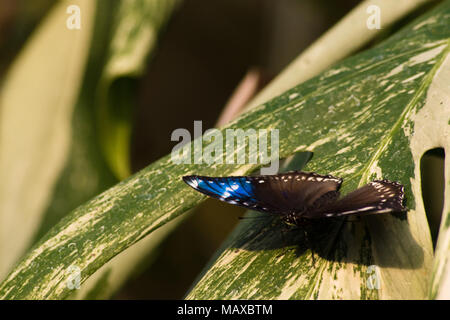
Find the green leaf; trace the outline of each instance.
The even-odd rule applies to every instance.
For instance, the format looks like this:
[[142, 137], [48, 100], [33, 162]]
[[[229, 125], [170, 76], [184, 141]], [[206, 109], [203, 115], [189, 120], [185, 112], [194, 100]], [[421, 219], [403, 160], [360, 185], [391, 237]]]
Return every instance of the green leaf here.
[[[43, 235], [69, 212], [85, 202], [118, 182], [109, 169], [100, 150], [96, 121], [97, 114], [95, 109], [96, 105], [92, 98], [96, 94], [104, 65], [111, 26], [116, 7], [106, 0], [98, 0], [96, 4], [96, 13], [94, 17], [94, 26], [91, 30], [91, 45], [85, 49], [89, 51], [88, 60], [84, 69], [84, 74], [75, 105], [71, 117], [71, 126], [70, 149], [63, 168], [53, 189], [52, 197], [48, 204], [47, 209], [42, 219], [39, 230], [35, 235], [35, 240], [32, 244], [39, 240]], [[28, 89], [24, 86], [23, 91]]]
[[[429, 88], [427, 101], [424, 107], [416, 116], [417, 138], [411, 146], [419, 153], [426, 149], [431, 149], [435, 146], [439, 146], [444, 147], [446, 155], [449, 155], [450, 133], [450, 112], [448, 107], [450, 104], [449, 90], [450, 76], [450, 59], [448, 55], [446, 59], [438, 71]], [[429, 296], [434, 299], [450, 299], [450, 204], [448, 200], [450, 197], [450, 157], [445, 156], [445, 170], [446, 184], [444, 198], [444, 205], [442, 214], [438, 240], [435, 253], [435, 260], [433, 268], [433, 273], [430, 281], [431, 285]], [[436, 117], [442, 117], [432, 121], [428, 121], [429, 116]], [[441, 112], [435, 112], [436, 108]]]
[[[446, 23], [450, 13], [450, 1], [445, 3], [378, 47], [347, 60], [237, 119], [227, 128], [256, 129], [280, 128], [280, 156], [285, 157], [302, 150], [314, 151], [314, 158], [308, 163], [308, 169], [341, 176], [345, 179], [343, 191], [348, 191], [376, 177], [402, 181], [405, 186], [409, 209], [406, 221], [388, 216], [373, 217], [354, 227], [350, 224], [335, 226], [330, 235], [336, 240], [319, 246], [314, 269], [308, 251], [298, 253], [285, 247], [277, 248], [280, 243], [279, 227], [268, 225], [273, 221], [262, 221], [243, 236], [231, 240], [232, 246], [224, 252], [191, 292], [188, 298], [246, 298], [344, 298], [426, 297], [427, 279], [432, 264], [432, 250], [428, 227], [420, 196], [419, 150], [410, 147], [423, 140], [415, 124], [421, 119], [426, 120], [434, 127], [449, 126], [444, 107], [432, 106], [433, 117], [419, 115], [429, 101], [428, 90], [442, 70], [447, 68], [449, 33]], [[206, 198], [187, 187], [181, 180], [181, 176], [192, 173], [216, 176], [245, 174], [253, 170], [256, 165], [177, 165], [168, 155], [75, 210], [45, 235], [14, 269], [0, 286], [0, 297], [10, 299], [64, 298], [71, 293], [74, 267], [80, 271], [81, 283], [113, 257], [150, 233]], [[378, 265], [381, 276], [381, 289], [369, 291], [366, 286], [366, 265]], [[443, 261], [438, 255], [435, 262], [438, 267]], [[437, 144], [438, 136], [429, 138]], [[244, 231], [246, 223], [238, 227]]]
[[[273, 219], [259, 220], [245, 219], [229, 238], [188, 295], [187, 299], [363, 299], [448, 298], [449, 256], [450, 250], [448, 224], [449, 203], [445, 206], [436, 254], [434, 259], [428, 226], [421, 198], [420, 158], [428, 150], [437, 147], [449, 148], [449, 104], [448, 88], [450, 68], [449, 43], [450, 30], [444, 25], [450, 14], [449, 1], [403, 30], [380, 46], [339, 64], [319, 77], [300, 86], [283, 97], [296, 97], [276, 111], [298, 108], [298, 113], [290, 115], [300, 121], [298, 135], [302, 134], [303, 141], [297, 149], [314, 151], [315, 156], [307, 169], [344, 177], [343, 191], [349, 191], [375, 178], [384, 178], [401, 181], [405, 186], [409, 211], [406, 219], [390, 216], [366, 217], [361, 223], [337, 224], [327, 231], [327, 239], [318, 239], [315, 245], [316, 259], [313, 263], [310, 251], [297, 248], [305, 240], [299, 232], [282, 239], [283, 227]], [[429, 297], [430, 276], [433, 264], [435, 281]]]
[[112, 170], [120, 180], [129, 176], [131, 172], [129, 160], [130, 148], [131, 125], [138, 84], [136, 79], [143, 74], [149, 54], [153, 52], [156, 46], [158, 33], [165, 24], [180, 0], [129, 0], [120, 2], [117, 18], [117, 23], [110, 47], [110, 55], [105, 67], [100, 85], [99, 99], [99, 121], [102, 149]]
[[[129, 160], [129, 145], [136, 91], [138, 84], [138, 79], [145, 71], [149, 56], [155, 51], [159, 34], [180, 2], [180, 0], [155, 0], [149, 1], [133, 0], [121, 2], [115, 18], [116, 23], [109, 51], [109, 56], [103, 72], [98, 92], [98, 98], [100, 107], [97, 117], [99, 122], [101, 148], [110, 168], [118, 178], [124, 178], [130, 175]], [[153, 256], [153, 252], [159, 244], [176, 226], [176, 220], [153, 233], [142, 241], [122, 252], [95, 272], [80, 289], [72, 292], [71, 299], [103, 299], [108, 298], [120, 288], [130, 276], [135, 275], [138, 271], [137, 265], [150, 263], [149, 256]]]
[[108, 299], [131, 277], [139, 273], [139, 271], [155, 261], [158, 246], [180, 223], [189, 214], [184, 214], [172, 220], [156, 230], [146, 237], [129, 248], [123, 251], [105, 264], [83, 283], [79, 290], [74, 290], [68, 299]]
[[0, 92], [0, 177], [2, 181], [0, 189], [0, 279], [4, 278], [11, 267], [29, 245], [51, 199], [56, 182], [65, 164], [70, 149], [71, 119], [83, 75], [84, 66], [86, 62], [95, 11], [95, 3], [88, 0], [81, 0], [78, 4], [83, 14], [81, 29], [70, 30], [66, 26], [66, 20], [69, 16], [66, 12], [67, 2], [58, 3], [29, 41], [10, 69], [5, 79]]

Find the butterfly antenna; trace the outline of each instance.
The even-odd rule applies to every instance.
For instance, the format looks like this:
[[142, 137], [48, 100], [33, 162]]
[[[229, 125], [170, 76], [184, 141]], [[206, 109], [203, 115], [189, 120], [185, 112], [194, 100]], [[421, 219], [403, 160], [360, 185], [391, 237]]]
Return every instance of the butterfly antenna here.
[[358, 223], [362, 221], [361, 216], [354, 216], [352, 217], [347, 217], [344, 219], [341, 218], [343, 217], [332, 217], [329, 219], [336, 222], [340, 222], [345, 224], [350, 223], [358, 222]]
[[239, 220], [252, 219], [262, 219], [267, 217], [262, 215], [260, 216], [242, 216], [238, 217]]
[[285, 255], [288, 250], [286, 247], [288, 244], [288, 242], [285, 236], [286, 233], [290, 231], [289, 230], [286, 225], [283, 225], [281, 229], [281, 234], [280, 232], [282, 243], [282, 245], [284, 249], [282, 252], [281, 251], [277, 257], [278, 258], [284, 255]]

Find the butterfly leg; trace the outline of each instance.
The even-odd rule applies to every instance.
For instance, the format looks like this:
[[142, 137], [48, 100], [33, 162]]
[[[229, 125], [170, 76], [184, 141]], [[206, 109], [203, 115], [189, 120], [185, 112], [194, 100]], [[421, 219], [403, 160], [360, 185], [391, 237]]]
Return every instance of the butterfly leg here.
[[347, 220], [346, 218], [344, 222], [349, 223], [357, 222], [361, 222], [362, 221], [362, 217], [360, 216], [354, 216], [352, 217], [348, 217]]
[[286, 238], [286, 232], [287, 234], [290, 230], [288, 226], [282, 226], [280, 236], [281, 234], [282, 247], [284, 248], [283, 252], [280, 253], [277, 257], [277, 258], [285, 254], [287, 250], [286, 249], [287, 244], [288, 246], [288, 242]]
[[298, 230], [299, 228], [297, 225], [285, 223], [285, 220], [284, 222], [280, 228], [281, 244], [284, 249], [277, 257], [279, 257], [284, 254], [285, 254], [289, 251], [294, 249], [295, 251], [295, 248], [291, 247], [289, 248], [290, 245], [292, 245], [292, 237], [286, 236], [289, 232], [290, 233], [295, 230]]
[[285, 233], [285, 229], [282, 229], [281, 231], [281, 235], [283, 246], [283, 250], [277, 255], [277, 259], [278, 258], [284, 255], [286, 252], [285, 245], [286, 247], [286, 240], [284, 235]]
[[310, 250], [311, 251], [311, 255], [312, 259], [313, 267], [315, 267], [315, 261], [314, 250], [311, 241], [309, 239], [308, 234], [305, 228], [302, 228], [304, 236], [305, 242], [307, 246]]

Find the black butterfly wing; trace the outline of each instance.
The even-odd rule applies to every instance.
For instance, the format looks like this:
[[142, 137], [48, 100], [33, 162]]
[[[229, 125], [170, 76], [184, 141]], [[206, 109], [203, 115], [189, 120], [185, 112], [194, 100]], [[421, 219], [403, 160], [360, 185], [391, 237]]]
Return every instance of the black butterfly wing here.
[[342, 180], [329, 175], [321, 175], [311, 172], [305, 172], [296, 171], [276, 175], [255, 177], [255, 187], [254, 192], [257, 198], [262, 202], [268, 204], [276, 209], [271, 212], [283, 215], [295, 212], [301, 212], [314, 205], [318, 200], [325, 195], [333, 194], [337, 196]]
[[323, 205], [309, 211], [301, 217], [312, 219], [315, 218], [334, 217], [356, 215], [378, 214], [385, 213], [401, 212], [407, 209], [403, 206], [404, 194], [404, 189], [402, 185], [396, 182], [392, 182], [387, 180], [374, 180], [368, 184], [350, 193], [338, 200], [333, 202], [327, 202]]
[[276, 175], [254, 176], [220, 177], [190, 176], [183, 177], [183, 180], [189, 185], [198, 191], [210, 196], [226, 202], [254, 210], [275, 214], [285, 215], [289, 213], [303, 211], [309, 207], [313, 207], [320, 197], [329, 197], [329, 195], [338, 195], [338, 190], [343, 180], [329, 175], [324, 176], [314, 173], [295, 171]]

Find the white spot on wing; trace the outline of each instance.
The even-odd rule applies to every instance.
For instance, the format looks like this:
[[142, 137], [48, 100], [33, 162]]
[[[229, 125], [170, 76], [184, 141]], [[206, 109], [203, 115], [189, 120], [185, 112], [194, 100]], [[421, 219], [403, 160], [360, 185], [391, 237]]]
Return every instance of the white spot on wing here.
[[188, 181], [188, 184], [193, 187], [196, 188], [198, 187], [198, 181], [196, 179], [192, 179]]

